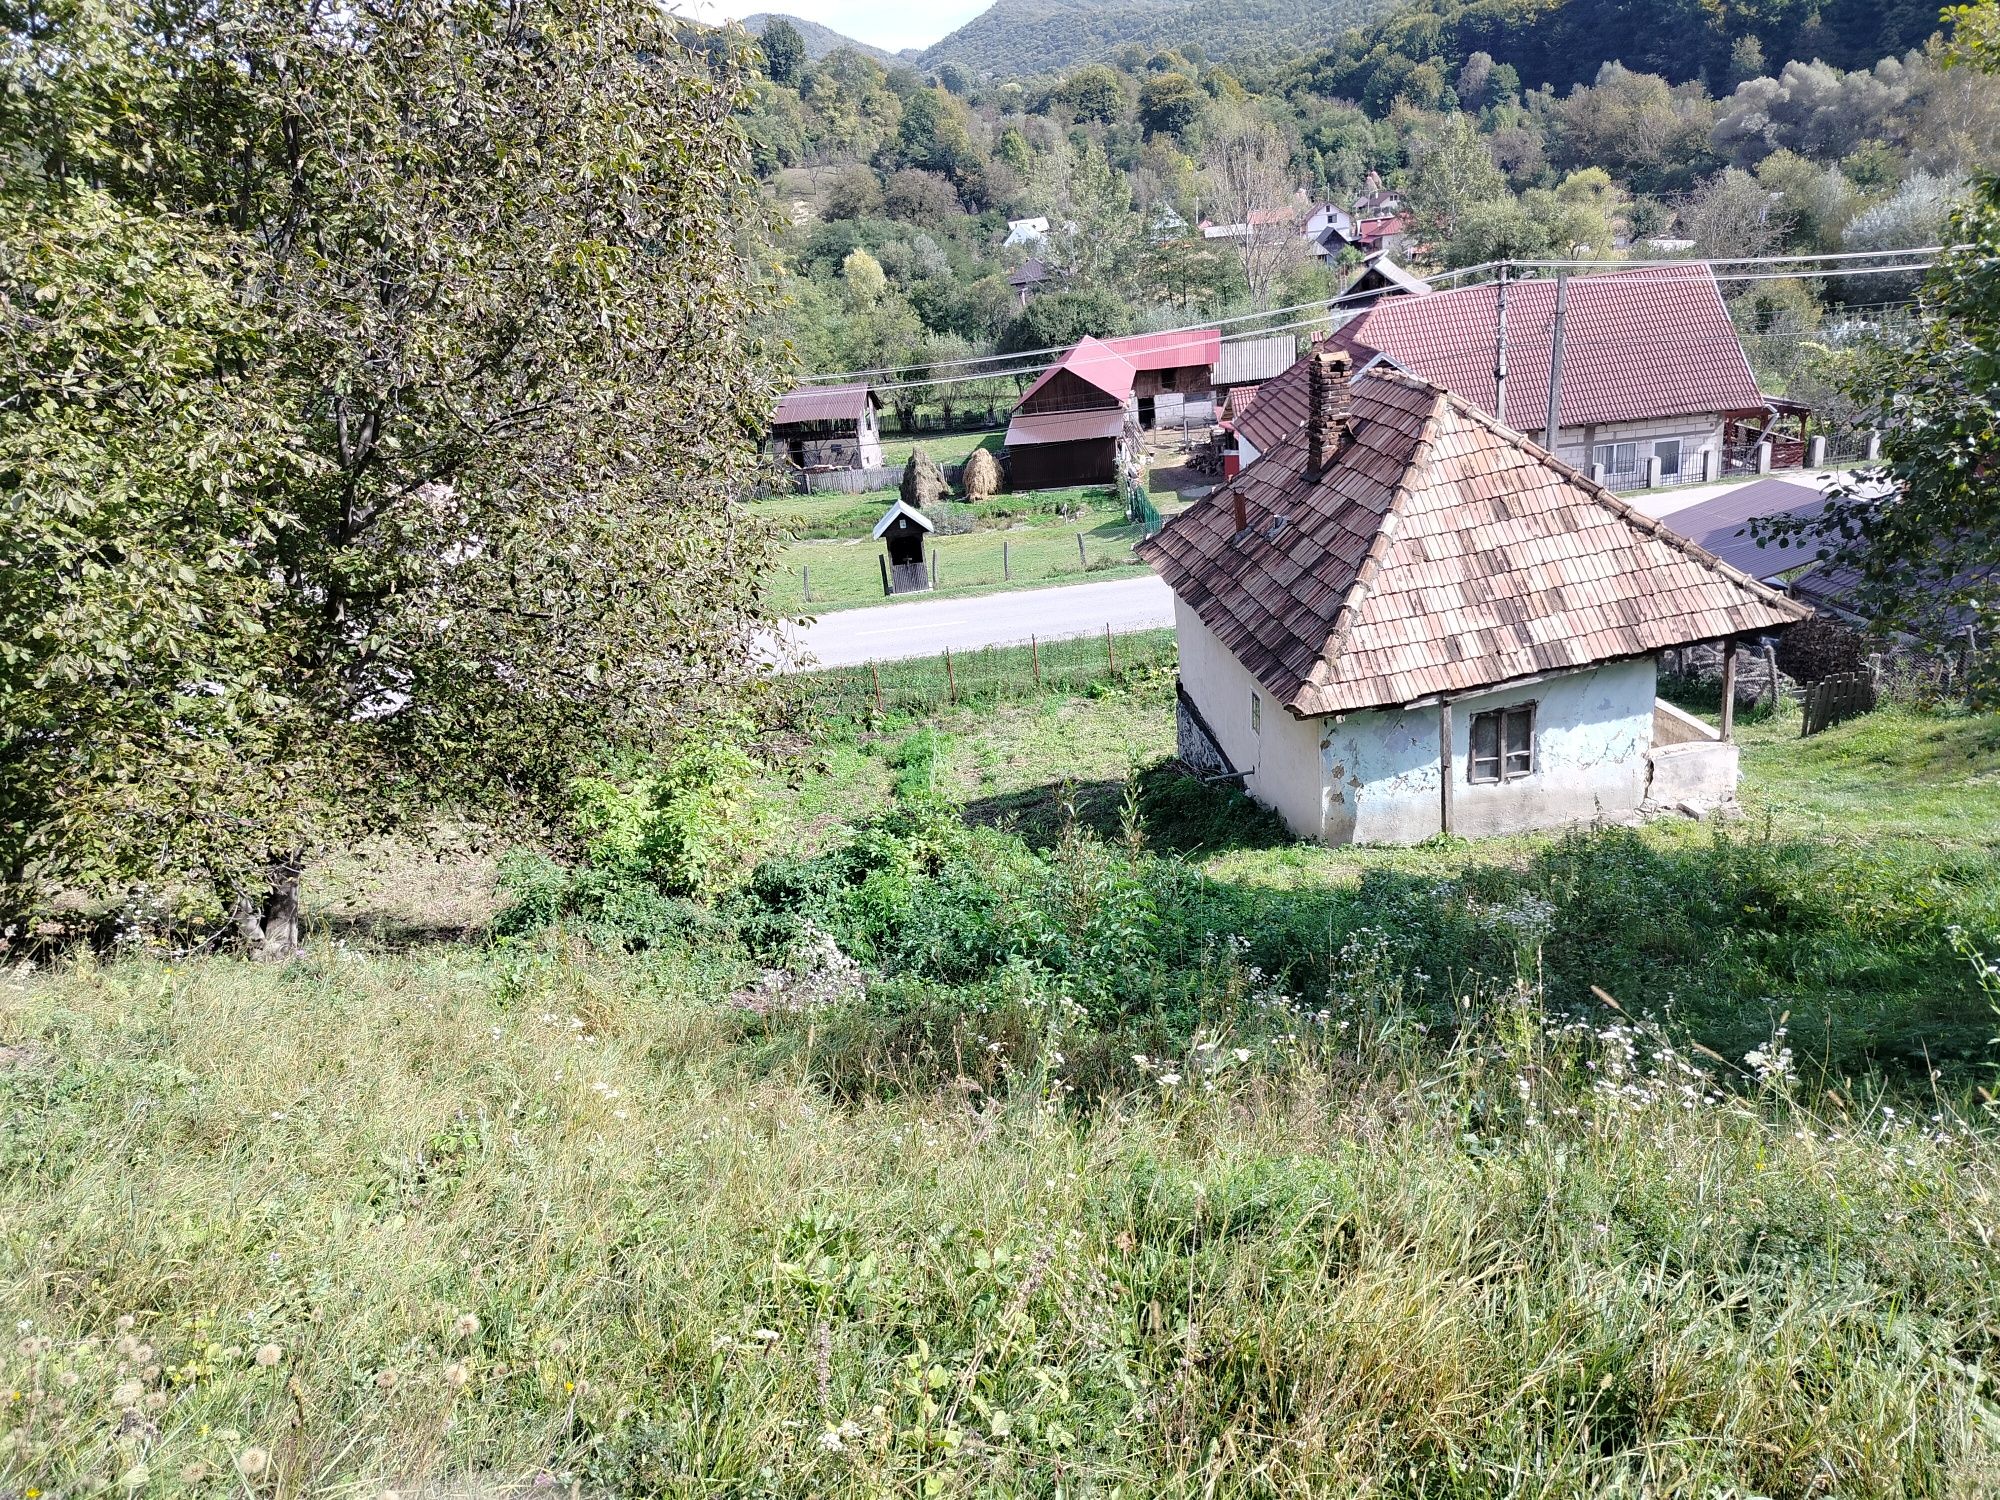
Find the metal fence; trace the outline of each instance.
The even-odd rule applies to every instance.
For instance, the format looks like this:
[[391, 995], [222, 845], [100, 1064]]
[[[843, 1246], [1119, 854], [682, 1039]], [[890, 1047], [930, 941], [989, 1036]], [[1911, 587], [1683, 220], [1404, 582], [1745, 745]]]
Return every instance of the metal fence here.
[[1107, 629], [1099, 634], [1053, 641], [1036, 640], [921, 658], [823, 670], [791, 679], [804, 704], [822, 719], [854, 719], [893, 713], [920, 713], [951, 705], [1033, 697], [1045, 693], [1076, 693], [1100, 686], [1132, 682], [1172, 668], [1176, 660], [1175, 638], [1171, 628], [1120, 633]]

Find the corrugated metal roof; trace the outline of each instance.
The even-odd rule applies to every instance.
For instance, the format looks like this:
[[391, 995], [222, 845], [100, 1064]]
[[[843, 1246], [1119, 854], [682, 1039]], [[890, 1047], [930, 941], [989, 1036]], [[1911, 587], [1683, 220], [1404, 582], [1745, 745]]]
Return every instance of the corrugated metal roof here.
[[[1138, 550], [1276, 699], [1302, 716], [1412, 702], [1732, 634], [1780, 628], [1808, 612], [1642, 514], [1457, 396], [1405, 375], [1379, 369], [1362, 375], [1352, 392], [1353, 435], [1321, 475], [1304, 473], [1307, 439], [1296, 432], [1225, 486], [1176, 517]], [[1233, 515], [1240, 494], [1250, 525], [1239, 536]]]
[[1214, 367], [1213, 382], [1217, 387], [1236, 386], [1270, 379], [1286, 370], [1297, 357], [1297, 342], [1293, 335], [1286, 334], [1261, 338], [1224, 342]]
[[1010, 420], [1005, 439], [1008, 448], [1033, 445], [1119, 437], [1125, 429], [1128, 414], [1122, 407], [1065, 412], [1017, 413]]
[[801, 387], [788, 392], [779, 401], [773, 420], [773, 426], [812, 423], [859, 421], [874, 398], [868, 384], [856, 384]]
[[1220, 333], [1216, 328], [1123, 336], [1105, 340], [1104, 345], [1129, 363], [1135, 370], [1148, 371], [1195, 366], [1210, 367], [1216, 363], [1221, 349]]
[[1132, 394], [1135, 374], [1134, 366], [1102, 341], [1086, 336], [1063, 355], [1028, 387], [1021, 399], [1024, 404], [1060, 373], [1066, 370], [1121, 403]]
[[1673, 513], [1666, 524], [1726, 562], [1757, 578], [1768, 578], [1814, 560], [1820, 545], [1816, 538], [1800, 537], [1783, 546], [1777, 540], [1761, 545], [1749, 532], [1750, 521], [1785, 516], [1807, 519], [1818, 515], [1828, 502], [1817, 491], [1780, 479], [1763, 479], [1729, 489], [1719, 496]]

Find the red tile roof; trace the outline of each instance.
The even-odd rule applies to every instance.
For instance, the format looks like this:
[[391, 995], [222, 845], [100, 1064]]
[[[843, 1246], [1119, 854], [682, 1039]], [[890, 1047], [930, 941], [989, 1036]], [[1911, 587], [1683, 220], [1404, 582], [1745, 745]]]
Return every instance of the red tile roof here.
[[874, 398], [867, 384], [800, 387], [788, 392], [781, 397], [772, 420], [774, 426], [811, 423], [859, 421]]
[[[1364, 374], [1352, 387], [1352, 434], [1322, 475], [1305, 474], [1306, 437], [1296, 432], [1229, 484], [1176, 517], [1138, 550], [1277, 700], [1302, 717], [1406, 703], [1722, 636], [1782, 628], [1807, 611], [1669, 531], [1454, 394], [1391, 370]], [[1241, 494], [1249, 526], [1238, 536], [1232, 509]]]
[[[1566, 427], [1636, 421], [1679, 415], [1761, 410], [1765, 404], [1711, 272], [1703, 263], [1568, 279], [1559, 424]], [[1336, 345], [1353, 351], [1357, 368], [1376, 350], [1487, 411], [1493, 411], [1497, 287], [1489, 285], [1382, 300], [1332, 335]], [[1510, 283], [1508, 290], [1508, 391], [1509, 417], [1540, 431], [1547, 404], [1555, 283], [1544, 278]]]

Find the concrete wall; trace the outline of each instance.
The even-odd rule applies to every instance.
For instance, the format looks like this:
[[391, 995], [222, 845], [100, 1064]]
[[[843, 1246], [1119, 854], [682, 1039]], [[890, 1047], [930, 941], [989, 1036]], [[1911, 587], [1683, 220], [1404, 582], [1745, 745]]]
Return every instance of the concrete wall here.
[[1647, 800], [1656, 810], [1677, 810], [1701, 816], [1734, 803], [1739, 769], [1739, 751], [1736, 743], [1713, 740], [1677, 742], [1656, 747], [1648, 753], [1649, 773]]
[[[1634, 813], [1645, 798], [1654, 709], [1655, 663], [1647, 656], [1515, 688], [1453, 700], [1452, 832], [1471, 837], [1566, 825]], [[1330, 842], [1409, 843], [1431, 836], [1441, 829], [1437, 708], [1372, 710], [1323, 721], [1324, 837]], [[1479, 712], [1531, 702], [1536, 705], [1535, 770], [1525, 778], [1494, 784], [1468, 781], [1471, 722]]]
[[[1720, 414], [1695, 414], [1647, 421], [1559, 428], [1557, 436], [1557, 457], [1588, 475], [1594, 445], [1631, 442], [1636, 446], [1635, 469], [1633, 476], [1606, 475], [1606, 483], [1616, 487], [1630, 488], [1645, 482], [1647, 460], [1653, 456], [1655, 441], [1677, 438], [1681, 440], [1681, 480], [1698, 480], [1703, 472], [1704, 453], [1715, 453], [1713, 473], [1720, 478], [1723, 421]], [[1517, 411], [1510, 399], [1510, 414], [1517, 418], [1531, 437], [1540, 440], [1544, 429], [1530, 412]], [[1542, 406], [1533, 410], [1545, 410], [1546, 392], [1542, 393]]]
[[[1175, 604], [1181, 686], [1201, 712], [1229, 763], [1245, 775], [1245, 790], [1256, 800], [1274, 809], [1294, 832], [1314, 840], [1323, 837], [1324, 815], [1320, 778], [1322, 721], [1298, 719], [1282, 708], [1206, 627], [1191, 607], [1177, 598]], [[1252, 728], [1252, 693], [1261, 701], [1257, 729]]]

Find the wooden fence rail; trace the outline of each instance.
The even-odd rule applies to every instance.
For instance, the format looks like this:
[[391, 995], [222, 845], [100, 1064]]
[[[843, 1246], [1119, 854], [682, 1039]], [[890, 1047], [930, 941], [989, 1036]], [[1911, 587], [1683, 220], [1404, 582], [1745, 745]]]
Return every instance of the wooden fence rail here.
[[1802, 737], [1816, 734], [1845, 720], [1873, 710], [1877, 702], [1877, 685], [1872, 672], [1833, 675], [1803, 687]]

